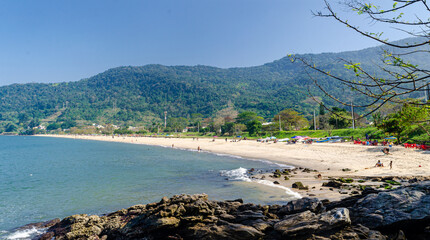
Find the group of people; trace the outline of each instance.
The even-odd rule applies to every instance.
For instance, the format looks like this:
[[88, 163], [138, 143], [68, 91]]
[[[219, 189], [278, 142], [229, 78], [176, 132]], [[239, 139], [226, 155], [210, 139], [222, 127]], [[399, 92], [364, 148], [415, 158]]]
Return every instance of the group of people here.
[[[375, 165], [375, 167], [384, 167], [383, 163], [379, 160], [378, 161]], [[390, 161], [389, 166], [391, 170], [392, 168], [393, 161]]]

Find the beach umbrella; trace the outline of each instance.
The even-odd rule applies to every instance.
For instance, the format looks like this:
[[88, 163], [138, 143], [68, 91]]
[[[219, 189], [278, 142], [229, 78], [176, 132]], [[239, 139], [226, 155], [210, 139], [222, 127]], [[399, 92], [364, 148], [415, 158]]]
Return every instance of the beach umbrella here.
[[398, 139], [396, 137], [392, 136], [384, 138], [387, 139], [395, 139], [393, 140]]
[[277, 138], [273, 136], [268, 139], [275, 139]]
[[303, 137], [299, 136], [294, 136], [291, 138], [295, 139], [299, 139]]

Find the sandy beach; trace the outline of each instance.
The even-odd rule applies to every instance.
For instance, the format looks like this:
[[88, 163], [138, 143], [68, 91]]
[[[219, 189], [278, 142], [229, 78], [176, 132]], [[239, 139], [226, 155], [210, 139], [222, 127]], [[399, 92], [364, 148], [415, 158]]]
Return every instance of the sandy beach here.
[[[331, 178], [341, 177], [358, 179], [368, 177], [382, 177], [393, 176], [397, 177], [430, 176], [430, 151], [407, 149], [402, 146], [391, 146], [389, 155], [383, 154], [381, 146], [371, 146], [355, 145], [351, 143], [339, 143], [289, 144], [278, 142], [261, 143], [254, 140], [243, 140], [239, 142], [234, 142], [220, 138], [216, 139], [204, 138], [195, 139], [191, 138], [138, 137], [106, 136], [62, 135], [39, 135], [42, 136], [116, 142], [152, 145], [195, 150], [199, 148], [207, 152], [240, 156], [245, 158], [267, 160], [278, 163], [316, 170], [317, 172], [306, 173], [296, 172], [295, 177], [289, 180], [279, 179], [270, 179], [269, 174], [265, 174], [267, 180], [278, 180], [280, 184], [290, 188], [293, 181], [300, 181], [309, 186], [309, 191], [299, 190], [299, 194], [315, 196], [332, 200], [342, 198], [341, 193], [320, 189], [321, 183]], [[385, 167], [374, 167], [378, 159], [383, 163]], [[321, 174], [322, 178], [318, 179], [316, 174]], [[393, 161], [391, 170], [388, 164]]]
[[[402, 146], [393, 146], [390, 150], [390, 155], [385, 155], [381, 150], [382, 146], [371, 146], [355, 145], [351, 143], [333, 143], [295, 144], [275, 143], [271, 142], [267, 143], [261, 143], [254, 140], [244, 140], [237, 142], [225, 141], [225, 139], [216, 139], [213, 143], [212, 139], [204, 138], [195, 139], [189, 138], [167, 138], [145, 137], [119, 137], [105, 136], [61, 135], [39, 135], [43, 136], [117, 142], [139, 144], [143, 144], [197, 150], [198, 146], [204, 151], [216, 153], [234, 155], [254, 159], [262, 159], [294, 166], [299, 167], [315, 169], [323, 174], [327, 174], [331, 176], [343, 176], [347, 175], [356, 176], [430, 176], [430, 151], [426, 151], [411, 149], [407, 149]], [[375, 167], [375, 163], [379, 160], [384, 164], [384, 167]], [[393, 169], [388, 168], [390, 161], [393, 161]], [[346, 172], [341, 170], [347, 168], [352, 170]]]

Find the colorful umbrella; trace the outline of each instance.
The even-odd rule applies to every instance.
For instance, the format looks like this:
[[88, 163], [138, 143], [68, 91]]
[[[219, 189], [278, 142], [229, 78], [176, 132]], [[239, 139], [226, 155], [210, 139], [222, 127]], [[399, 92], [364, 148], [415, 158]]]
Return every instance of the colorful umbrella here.
[[396, 137], [392, 136], [388, 137], [384, 138], [386, 139], [398, 139]]

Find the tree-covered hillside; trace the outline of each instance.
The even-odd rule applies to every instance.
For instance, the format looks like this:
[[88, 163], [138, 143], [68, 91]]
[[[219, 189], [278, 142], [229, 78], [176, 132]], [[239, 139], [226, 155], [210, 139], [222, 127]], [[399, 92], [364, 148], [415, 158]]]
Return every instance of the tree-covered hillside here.
[[[308, 76], [321, 77], [297, 63], [292, 63], [288, 57], [256, 67], [224, 69], [206, 66], [174, 66], [148, 65], [140, 67], [120, 67], [111, 69], [89, 78], [74, 82], [49, 84], [17, 84], [0, 87], [0, 112], [2, 121], [19, 121], [25, 118], [45, 119], [50, 121], [81, 120], [90, 122], [109, 123], [136, 122], [149, 122], [163, 117], [165, 110], [172, 117], [187, 117], [196, 112], [208, 117], [219, 110], [231, 106], [240, 111], [247, 110], [253, 111], [266, 118], [271, 118], [285, 108], [291, 108], [309, 116], [317, 106], [308, 96], [308, 86], [315, 95], [320, 96], [329, 105], [335, 105], [334, 101], [329, 99], [315, 88]], [[374, 71], [380, 71], [377, 65], [382, 57], [382, 49], [378, 47], [351, 52], [300, 55], [322, 68], [349, 77], [354, 77], [353, 73], [345, 68], [340, 59], [346, 59], [358, 62]], [[338, 83], [322, 79], [324, 87], [334, 90], [336, 97], [350, 98], [353, 94]], [[423, 54], [421, 59], [414, 59], [414, 63], [429, 66], [430, 58]], [[358, 98], [353, 101], [367, 101]]]

